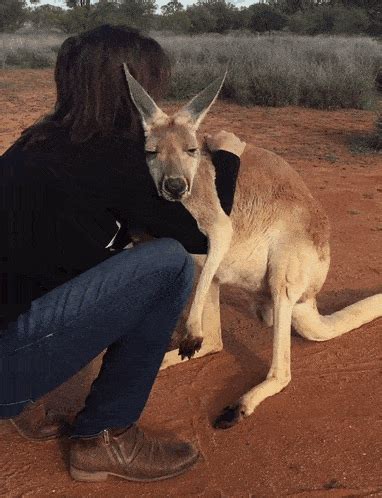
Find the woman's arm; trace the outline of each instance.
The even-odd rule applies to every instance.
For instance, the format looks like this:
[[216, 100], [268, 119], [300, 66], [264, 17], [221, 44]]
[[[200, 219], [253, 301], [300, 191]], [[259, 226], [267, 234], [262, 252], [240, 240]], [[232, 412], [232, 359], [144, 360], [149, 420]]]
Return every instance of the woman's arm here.
[[246, 143], [241, 141], [237, 136], [232, 133], [227, 132], [223, 130], [214, 135], [205, 135], [205, 145], [210, 152], [212, 160], [216, 173], [216, 177], [215, 182], [218, 195], [221, 205], [226, 214], [230, 215], [232, 209], [238, 174], [240, 166], [240, 157], [245, 148]]
[[233, 204], [237, 178], [240, 166], [240, 158], [233, 153], [222, 150], [218, 150], [211, 154], [212, 163], [214, 164], [216, 174], [215, 181], [216, 188], [220, 203], [224, 211], [228, 215], [230, 215]]

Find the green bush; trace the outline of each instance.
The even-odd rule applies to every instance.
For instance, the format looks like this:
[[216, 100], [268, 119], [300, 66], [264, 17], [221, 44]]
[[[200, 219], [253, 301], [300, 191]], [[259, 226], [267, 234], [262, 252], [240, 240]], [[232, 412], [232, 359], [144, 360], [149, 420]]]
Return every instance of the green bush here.
[[186, 12], [190, 20], [190, 33], [198, 33], [215, 32], [217, 27], [216, 19], [210, 11], [207, 6], [203, 5], [193, 5], [188, 8]]
[[287, 25], [288, 19], [285, 15], [281, 13], [276, 9], [268, 5], [264, 4], [255, 4], [250, 7], [250, 14], [249, 27], [252, 31], [259, 32], [265, 32], [278, 31], [282, 29]]
[[371, 36], [380, 37], [382, 37], [382, 9], [377, 10], [376, 8], [375, 10], [373, 10], [369, 13], [370, 19], [369, 24], [366, 30], [366, 33]]
[[366, 10], [359, 8], [347, 8], [341, 5], [319, 5], [307, 10], [299, 11], [289, 18], [288, 27], [290, 31], [297, 33], [309, 35], [326, 34], [358, 34], [367, 32], [370, 22], [369, 17]]
[[1, 0], [0, 7], [0, 32], [4, 32], [8, 31], [10, 32], [14, 31], [23, 25], [26, 19], [25, 0]]
[[349, 9], [336, 7], [336, 14], [334, 17], [333, 34], [352, 34], [350, 35], [365, 33], [367, 30], [370, 22], [369, 17], [366, 10], [359, 8], [355, 8]]
[[62, 8], [50, 5], [42, 5], [30, 10], [28, 14], [28, 19], [37, 30], [42, 30], [61, 29], [63, 25], [64, 19], [67, 14], [67, 12]]
[[158, 28], [161, 30], [168, 31], [179, 34], [185, 33], [189, 33], [191, 30], [191, 21], [188, 15], [185, 11], [179, 11], [168, 15], [164, 15], [160, 16], [157, 20], [158, 24]]

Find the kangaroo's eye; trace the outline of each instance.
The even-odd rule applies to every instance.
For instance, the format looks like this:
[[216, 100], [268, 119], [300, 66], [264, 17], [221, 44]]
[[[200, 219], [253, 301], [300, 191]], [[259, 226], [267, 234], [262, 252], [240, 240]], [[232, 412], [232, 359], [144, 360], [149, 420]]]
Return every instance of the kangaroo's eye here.
[[190, 148], [186, 151], [191, 155], [195, 155], [197, 153], [198, 149], [196, 148]]
[[156, 155], [158, 153], [157, 150], [146, 150], [145, 152], [147, 156], [151, 156], [152, 157]]

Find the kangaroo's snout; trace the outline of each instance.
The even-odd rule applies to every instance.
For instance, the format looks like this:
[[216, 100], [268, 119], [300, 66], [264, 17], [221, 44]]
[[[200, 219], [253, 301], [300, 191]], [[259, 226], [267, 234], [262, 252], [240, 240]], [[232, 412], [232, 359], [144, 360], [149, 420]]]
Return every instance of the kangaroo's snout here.
[[163, 180], [162, 187], [162, 192], [168, 199], [168, 197], [172, 200], [177, 200], [181, 199], [183, 195], [188, 191], [188, 185], [185, 179], [181, 177], [168, 177]]

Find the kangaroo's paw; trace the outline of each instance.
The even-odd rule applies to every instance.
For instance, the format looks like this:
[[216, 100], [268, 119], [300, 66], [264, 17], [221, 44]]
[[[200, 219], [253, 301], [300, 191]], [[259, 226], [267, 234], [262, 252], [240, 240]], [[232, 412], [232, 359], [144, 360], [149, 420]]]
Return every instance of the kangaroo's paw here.
[[242, 420], [245, 416], [245, 412], [242, 405], [239, 403], [227, 406], [223, 409], [222, 413], [218, 416], [213, 424], [215, 428], [224, 429], [230, 428], [235, 425]]
[[203, 337], [197, 336], [199, 337], [187, 336], [180, 342], [179, 348], [179, 354], [182, 360], [186, 358], [191, 359], [194, 355], [194, 354], [200, 350], [203, 342]]

